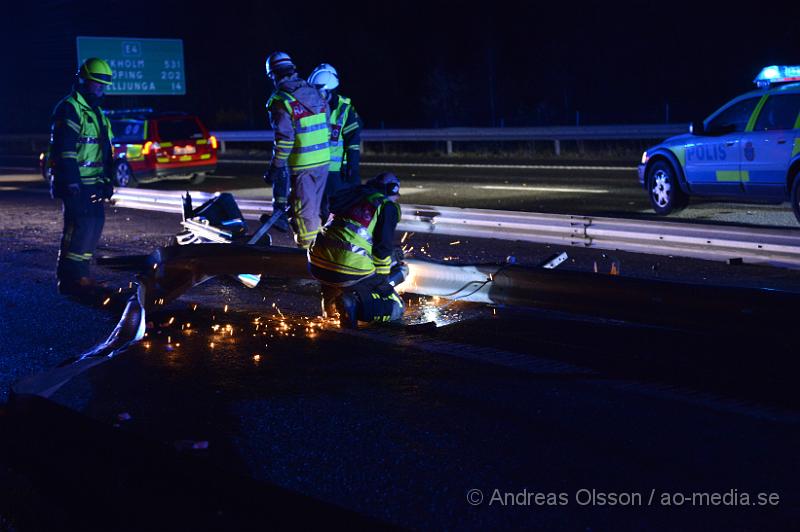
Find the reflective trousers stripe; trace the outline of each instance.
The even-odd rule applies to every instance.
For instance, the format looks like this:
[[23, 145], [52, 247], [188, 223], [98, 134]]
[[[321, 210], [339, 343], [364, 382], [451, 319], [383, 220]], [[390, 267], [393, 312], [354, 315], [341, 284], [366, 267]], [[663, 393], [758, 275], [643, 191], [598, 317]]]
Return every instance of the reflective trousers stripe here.
[[93, 255], [92, 253], [77, 254], [77, 253], [68, 252], [64, 255], [66, 259], [76, 261], [90, 261]]

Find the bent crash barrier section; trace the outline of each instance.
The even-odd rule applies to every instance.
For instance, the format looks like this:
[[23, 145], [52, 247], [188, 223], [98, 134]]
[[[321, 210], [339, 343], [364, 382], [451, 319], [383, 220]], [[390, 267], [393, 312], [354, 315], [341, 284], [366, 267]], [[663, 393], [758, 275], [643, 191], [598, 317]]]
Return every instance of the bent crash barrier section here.
[[[560, 245], [678, 256], [721, 261], [740, 259], [745, 262], [800, 269], [800, 229], [778, 228], [752, 228], [584, 216], [534, 213], [403, 204], [403, 219], [398, 226], [398, 230], [454, 236], [556, 244]], [[113, 195], [117, 207], [180, 213], [182, 209], [181, 193], [176, 191], [157, 191], [141, 189], [120, 189]], [[246, 219], [258, 219], [260, 215], [271, 211], [271, 201], [242, 199], [236, 201]], [[214, 193], [190, 192], [193, 198], [203, 201], [213, 198]]]
[[11, 395], [39, 395], [45, 397], [50, 396], [73, 377], [103, 362], [112, 358], [143, 338], [145, 333], [146, 326], [145, 311], [145, 288], [141, 285], [137, 285], [135, 294], [130, 297], [118, 323], [107, 339], [82, 355], [65, 360], [62, 364], [51, 370], [20, 379], [11, 386]]
[[750, 330], [769, 331], [788, 339], [794, 323], [795, 310], [800, 302], [800, 294], [776, 290], [708, 285], [632, 278], [613, 275], [510, 265], [452, 265], [420, 260], [408, 260], [409, 276], [398, 290], [413, 293], [471, 302], [545, 309], [656, 326], [677, 327], [701, 331], [729, 331], [733, 333]]
[[[769, 290], [714, 286], [636, 279], [609, 275], [507, 265], [453, 265], [415, 259], [409, 259], [409, 277], [398, 287], [401, 291], [450, 299], [490, 304], [534, 307], [659, 326], [699, 328], [703, 330], [769, 330], [788, 337], [800, 299], [800, 294]], [[117, 326], [106, 341], [81, 356], [67, 361], [59, 367], [18, 381], [12, 387], [12, 393], [49, 396], [72, 377], [120, 353], [144, 336], [146, 310], [172, 301], [193, 287], [217, 275], [234, 275], [244, 272], [284, 278], [308, 278], [305, 252], [294, 248], [264, 247], [249, 245], [212, 243], [160, 248], [152, 254], [102, 259], [100, 263], [111, 268], [139, 271], [137, 291], [130, 299]]]
[[48, 398], [73, 377], [119, 354], [144, 337], [146, 326], [146, 312], [158, 305], [166, 305], [193, 287], [218, 275], [248, 271], [283, 277], [306, 276], [307, 267], [305, 253], [296, 249], [284, 248], [258, 248], [254, 246], [244, 246], [220, 244], [199, 244], [190, 246], [172, 246], [158, 249], [150, 255], [129, 256], [100, 259], [101, 264], [113, 268], [137, 271], [136, 291], [129, 299], [117, 325], [107, 339], [82, 355], [69, 358], [53, 369], [20, 379], [11, 385], [11, 397], [18, 395], [36, 395]]

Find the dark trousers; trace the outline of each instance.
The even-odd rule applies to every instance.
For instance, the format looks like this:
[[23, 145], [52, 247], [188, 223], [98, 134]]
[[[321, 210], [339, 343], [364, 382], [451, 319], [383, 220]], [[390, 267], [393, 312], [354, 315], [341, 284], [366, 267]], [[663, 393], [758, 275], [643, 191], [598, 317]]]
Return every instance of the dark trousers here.
[[74, 282], [81, 278], [89, 276], [89, 264], [92, 259], [103, 230], [105, 218], [103, 201], [92, 201], [92, 194], [99, 198], [99, 192], [92, 187], [82, 187], [80, 194], [63, 200], [63, 208], [64, 224], [57, 266], [57, 279], [62, 282]]
[[[336, 312], [337, 301], [343, 293], [348, 292], [356, 294], [359, 302], [358, 307], [357, 319], [366, 322], [386, 322], [396, 320], [403, 316], [404, 306], [403, 301], [384, 276], [373, 275], [362, 279], [355, 283], [347, 286], [326, 282], [326, 271], [311, 265], [310, 270], [313, 276], [322, 282], [322, 308], [324, 315], [331, 316]], [[337, 279], [341, 274], [330, 272]]]
[[287, 175], [273, 179], [272, 184], [273, 210], [277, 208], [282, 209], [287, 204], [288, 200], [290, 183], [289, 176]]
[[342, 180], [342, 176], [341, 172], [329, 172], [321, 205], [320, 217], [323, 225], [327, 222], [330, 213], [329, 206], [329, 198], [335, 194], [339, 190], [345, 186]]

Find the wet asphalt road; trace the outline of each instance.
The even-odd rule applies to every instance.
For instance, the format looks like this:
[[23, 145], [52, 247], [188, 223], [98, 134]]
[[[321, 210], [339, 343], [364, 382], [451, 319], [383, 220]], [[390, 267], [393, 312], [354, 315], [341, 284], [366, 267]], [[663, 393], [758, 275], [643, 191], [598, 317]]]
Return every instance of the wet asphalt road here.
[[[452, 323], [428, 333], [389, 328], [348, 333], [306, 325], [317, 311], [315, 284], [275, 279], [252, 291], [223, 278], [196, 288], [170, 306], [149, 315], [148, 337], [140, 346], [72, 380], [53, 399], [104, 424], [120, 424], [119, 431], [172, 448], [179, 442], [209, 442], [196, 458], [221, 469], [294, 491], [396, 525], [419, 528], [646, 529], [781, 530], [797, 522], [799, 494], [796, 486], [799, 413], [795, 393], [796, 353], [786, 334], [765, 338], [756, 331], [733, 331], [725, 335], [635, 325], [556, 313], [410, 299], [410, 321], [438, 318]], [[51, 277], [60, 226], [58, 208], [43, 195], [41, 183], [6, 178], [2, 186], [24, 188], [0, 192], [0, 254], [3, 339], [0, 373], [4, 386], [22, 375], [43, 370], [105, 338], [117, 317], [106, 308], [85, 307], [56, 296]], [[694, 260], [570, 249], [571, 260], [561, 267], [583, 271], [608, 269], [612, 258], [621, 262], [623, 275], [799, 290], [797, 273], [771, 268], [727, 265]], [[176, 215], [110, 209], [101, 252], [114, 255], [144, 252], [165, 243], [178, 227]], [[459, 262], [497, 262], [513, 253], [521, 264], [535, 265], [559, 250], [546, 246], [473, 239], [457, 247]], [[663, 507], [666, 495], [733, 491], [737, 502], [777, 494], [778, 504]], [[491, 497], [497, 493], [553, 493], [559, 505], [504, 506]], [[586, 503], [592, 490], [642, 496], [641, 505], [619, 506]], [[455, 254], [444, 238], [412, 236], [410, 241], [438, 256]], [[25, 471], [24, 464], [3, 463], [0, 495], [11, 493], [8, 471]], [[126, 285], [129, 274], [97, 270], [114, 286]], [[11, 510], [0, 501], [0, 515], [21, 516], [36, 509]]]
[[[596, 216], [664, 220], [653, 213], [644, 190], [638, 184], [635, 162], [608, 162], [579, 161], [523, 163], [485, 165], [437, 160], [433, 162], [418, 164], [402, 159], [398, 161], [385, 160], [366, 162], [361, 170], [364, 177], [391, 170], [402, 178], [404, 201], [421, 204]], [[705, 199], [693, 198], [688, 208], [669, 217], [672, 221], [731, 223], [735, 224], [798, 227], [798, 223], [788, 204], [775, 205], [741, 204]], [[216, 173], [219, 177], [204, 184], [206, 190], [247, 190], [246, 194], [264, 194], [262, 176], [266, 163], [248, 164], [221, 163]], [[186, 184], [164, 182], [155, 186], [179, 189]]]
[[[620, 160], [607, 161], [547, 159], [537, 161], [503, 160], [484, 161], [472, 158], [466, 159], [439, 157], [418, 158], [372, 154], [364, 158], [362, 173], [364, 178], [389, 170], [394, 171], [403, 181], [404, 202], [419, 204], [629, 218], [694, 222], [715, 222], [742, 225], [800, 227], [787, 202], [779, 205], [734, 203], [693, 197], [688, 208], [667, 218], [656, 216], [649, 205], [646, 192], [639, 186], [636, 171], [637, 161]], [[237, 196], [266, 198], [271, 194], [261, 178], [268, 163], [255, 157], [232, 154], [222, 159], [216, 171], [201, 185], [191, 186], [185, 181], [175, 180], [144, 184], [149, 188], [164, 190], [198, 189], [208, 191], [234, 191]], [[0, 164], [24, 168], [37, 166], [30, 157], [11, 158], [0, 156]]]

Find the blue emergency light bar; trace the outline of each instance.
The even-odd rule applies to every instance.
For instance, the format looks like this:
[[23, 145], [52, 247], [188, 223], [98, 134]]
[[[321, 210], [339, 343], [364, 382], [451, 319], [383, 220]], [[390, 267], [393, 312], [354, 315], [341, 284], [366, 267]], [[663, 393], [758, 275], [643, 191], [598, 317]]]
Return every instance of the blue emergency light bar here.
[[800, 81], [800, 66], [773, 65], [763, 68], [754, 81], [759, 88], [767, 87], [773, 84]]

